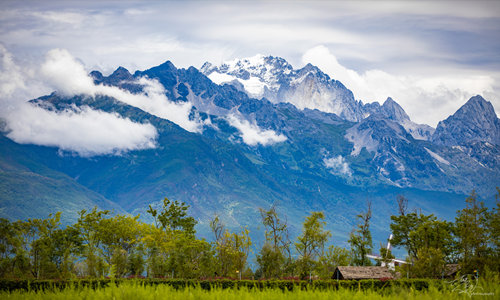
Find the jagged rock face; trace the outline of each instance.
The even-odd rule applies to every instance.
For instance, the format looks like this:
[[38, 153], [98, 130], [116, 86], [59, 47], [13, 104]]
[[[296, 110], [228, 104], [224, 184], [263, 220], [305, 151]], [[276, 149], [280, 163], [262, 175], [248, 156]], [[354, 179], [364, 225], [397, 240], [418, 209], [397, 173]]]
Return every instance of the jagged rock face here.
[[400, 105], [396, 103], [393, 99], [389, 97], [384, 103], [381, 107], [381, 111], [385, 117], [389, 119], [397, 122], [400, 123], [400, 124], [410, 120], [409, 116], [406, 113]]
[[491, 103], [478, 95], [473, 97], [454, 114], [443, 121], [439, 122], [435, 132], [432, 137], [432, 141], [438, 144], [450, 146], [459, 145], [464, 145], [468, 143], [482, 141], [497, 145], [500, 145], [500, 121], [497, 116]]
[[373, 103], [365, 104], [363, 107], [366, 116], [377, 115], [383, 118], [394, 121], [398, 123], [405, 128], [405, 130], [413, 136], [413, 138], [421, 140], [429, 140], [434, 132], [434, 128], [424, 124], [418, 124], [412, 121], [401, 106], [391, 98], [389, 96], [381, 107], [377, 102]]
[[355, 157], [365, 150], [373, 154], [371, 160], [371, 164], [375, 166], [376, 173], [375, 175], [381, 178], [399, 186], [413, 186], [417, 185], [418, 178], [424, 173], [429, 174], [436, 173], [439, 171], [433, 163], [431, 158], [424, 148], [417, 144], [411, 134], [399, 123], [386, 117], [381, 114], [373, 114], [347, 130], [345, 138], [353, 144], [352, 152], [349, 154]]
[[282, 58], [260, 55], [250, 58], [227, 62], [218, 67], [208, 63], [204, 64], [200, 71], [217, 84], [227, 83], [234, 84], [238, 87], [242, 85], [246, 93], [251, 97], [259, 99], [265, 98], [274, 103], [284, 102], [293, 104], [300, 109], [317, 109], [329, 113], [334, 113], [347, 121], [359, 121], [363, 119], [362, 104], [354, 99], [353, 93], [341, 83], [332, 79], [316, 67], [309, 64], [300, 69], [296, 70]]
[[112, 86], [117, 86], [124, 89], [134, 92], [138, 92], [142, 90], [142, 86], [136, 83], [135, 84], [135, 79], [132, 75], [127, 69], [123, 67], [118, 67], [113, 73], [106, 77], [102, 75], [102, 73], [98, 71], [93, 71], [89, 74], [94, 80], [94, 84], [102, 84]]

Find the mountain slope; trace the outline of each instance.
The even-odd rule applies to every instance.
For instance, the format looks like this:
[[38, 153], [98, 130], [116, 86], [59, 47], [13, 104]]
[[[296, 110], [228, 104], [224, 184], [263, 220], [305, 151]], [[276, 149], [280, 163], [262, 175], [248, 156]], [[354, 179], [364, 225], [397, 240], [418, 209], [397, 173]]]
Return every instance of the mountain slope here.
[[76, 221], [78, 211], [96, 206], [102, 209], [113, 210], [118, 213], [123, 212], [120, 206], [108, 200], [101, 195], [83, 186], [65, 174], [54, 170], [46, 166], [37, 159], [32, 158], [33, 151], [38, 151], [37, 146], [24, 146], [18, 145], [0, 134], [0, 195], [0, 217], [12, 219], [21, 219], [46, 217], [51, 213], [59, 211], [63, 212], [64, 222], [69, 223]]

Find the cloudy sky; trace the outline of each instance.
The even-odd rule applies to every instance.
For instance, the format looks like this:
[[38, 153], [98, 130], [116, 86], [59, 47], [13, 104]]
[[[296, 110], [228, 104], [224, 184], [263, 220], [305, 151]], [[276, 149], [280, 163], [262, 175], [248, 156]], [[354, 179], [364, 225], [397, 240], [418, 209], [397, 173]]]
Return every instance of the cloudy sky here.
[[[400, 103], [414, 121], [434, 126], [464, 104], [471, 95], [482, 94], [500, 112], [500, 1], [259, 1], [4, 1], [0, 2], [0, 48], [1, 62], [0, 77], [2, 110], [13, 101], [22, 101], [48, 93], [56, 88], [50, 76], [43, 76], [41, 69], [53, 51], [70, 54], [86, 71], [99, 70], [108, 75], [120, 65], [132, 71], [145, 69], [169, 60], [179, 67], [200, 67], [206, 60], [217, 64], [227, 60], [263, 54], [284, 57], [297, 69], [310, 61], [352, 90], [357, 98], [364, 102], [383, 101], [390, 96]], [[146, 147], [151, 141], [146, 137], [130, 147]], [[150, 137], [156, 134], [145, 128], [138, 128]]]

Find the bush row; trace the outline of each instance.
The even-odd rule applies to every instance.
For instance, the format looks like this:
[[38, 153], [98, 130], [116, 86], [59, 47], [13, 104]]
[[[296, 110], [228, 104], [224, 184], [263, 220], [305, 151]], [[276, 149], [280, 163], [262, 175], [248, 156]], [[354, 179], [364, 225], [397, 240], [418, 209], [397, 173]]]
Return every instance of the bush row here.
[[65, 280], [14, 280], [0, 279], [0, 291], [6, 291], [23, 290], [27, 291], [50, 290], [61, 290], [67, 288], [71, 288], [76, 289], [89, 287], [94, 289], [99, 288], [106, 287], [113, 284], [118, 285], [125, 283], [141, 285], [154, 285], [165, 284], [177, 289], [182, 289], [187, 287], [200, 288], [205, 290], [218, 289], [232, 289], [247, 288], [292, 290], [297, 289], [318, 289], [322, 290], [329, 289], [335, 290], [341, 288], [355, 290], [387, 290], [403, 288], [404, 289], [412, 288], [416, 290], [424, 290], [432, 286], [439, 288], [443, 287], [443, 282], [439, 280], [419, 279], [379, 280], [316, 280], [312, 281], [294, 280], [255, 280], [207, 279], [203, 280], [183, 279], [91, 279]]

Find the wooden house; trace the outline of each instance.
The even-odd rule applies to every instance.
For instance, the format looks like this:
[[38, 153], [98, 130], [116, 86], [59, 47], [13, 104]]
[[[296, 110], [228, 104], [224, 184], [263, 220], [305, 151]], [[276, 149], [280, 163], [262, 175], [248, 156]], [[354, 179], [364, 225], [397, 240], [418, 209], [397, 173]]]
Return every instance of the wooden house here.
[[387, 267], [375, 266], [338, 266], [335, 270], [331, 279], [348, 280], [375, 279], [394, 279], [394, 275], [391, 273]]

